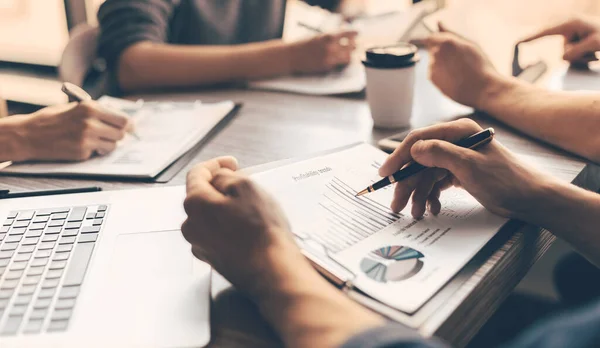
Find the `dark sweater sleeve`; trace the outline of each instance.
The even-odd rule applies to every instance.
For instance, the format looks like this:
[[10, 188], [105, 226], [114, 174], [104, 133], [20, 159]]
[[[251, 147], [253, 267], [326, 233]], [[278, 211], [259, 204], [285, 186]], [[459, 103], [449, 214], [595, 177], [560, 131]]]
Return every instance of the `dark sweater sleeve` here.
[[372, 329], [353, 337], [340, 348], [448, 348], [443, 343], [435, 339], [427, 340], [421, 337], [418, 332], [400, 324], [394, 324], [390, 324]]
[[175, 8], [179, 4], [179, 0], [108, 0], [99, 8], [98, 17], [101, 31], [98, 44], [98, 55], [105, 59], [109, 68], [113, 68], [117, 63], [122, 53], [130, 46], [140, 41], [161, 42], [166, 42], [168, 38], [169, 22]]

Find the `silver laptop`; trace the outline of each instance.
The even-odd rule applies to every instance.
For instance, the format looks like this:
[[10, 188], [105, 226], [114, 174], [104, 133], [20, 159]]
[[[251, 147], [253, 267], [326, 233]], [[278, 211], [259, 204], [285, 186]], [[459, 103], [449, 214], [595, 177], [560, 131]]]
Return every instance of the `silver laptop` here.
[[0, 347], [66, 346], [81, 347], [97, 346], [200, 347], [206, 345], [210, 338], [209, 321], [210, 267], [192, 257], [189, 245], [181, 235], [180, 227], [185, 217], [182, 205], [186, 188], [179, 186], [164, 188], [105, 192], [0, 200]]

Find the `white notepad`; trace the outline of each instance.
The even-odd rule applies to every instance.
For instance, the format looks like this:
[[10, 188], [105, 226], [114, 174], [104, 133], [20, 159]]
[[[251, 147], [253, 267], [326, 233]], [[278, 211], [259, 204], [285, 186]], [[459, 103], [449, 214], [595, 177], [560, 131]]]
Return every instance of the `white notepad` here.
[[184, 103], [172, 103], [168, 102], [148, 103], [140, 106], [135, 103], [103, 97], [98, 101], [102, 104], [121, 107], [131, 113], [136, 121], [135, 133], [139, 136], [139, 140], [129, 134], [119, 143], [116, 151], [104, 156], [97, 156], [83, 162], [53, 163], [32, 163], [14, 164], [2, 171], [6, 173], [42, 175], [110, 176], [136, 178], [154, 178], [166, 168], [200, 141], [235, 108], [235, 104], [231, 101], [208, 104], [198, 102]]
[[410, 214], [410, 204], [398, 215], [389, 209], [393, 194], [393, 186], [362, 197], [355, 197], [356, 193], [379, 179], [378, 169], [388, 155], [368, 144], [360, 144], [337, 152], [252, 174], [252, 178], [279, 202], [290, 221], [291, 228], [305, 254], [334, 282], [345, 287], [347, 291], [359, 291], [387, 306], [406, 313], [414, 313], [436, 293], [475, 256], [478, 251], [495, 235], [507, 220], [489, 212], [464, 190], [455, 188], [442, 192], [442, 211], [437, 217], [427, 213], [422, 220], [414, 220]]

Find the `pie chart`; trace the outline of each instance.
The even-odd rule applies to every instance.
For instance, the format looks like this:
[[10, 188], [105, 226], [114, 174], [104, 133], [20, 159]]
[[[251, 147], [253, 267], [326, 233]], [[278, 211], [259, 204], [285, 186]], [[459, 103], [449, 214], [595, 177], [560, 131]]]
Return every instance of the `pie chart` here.
[[386, 283], [405, 280], [417, 274], [422, 268], [424, 255], [420, 252], [409, 247], [396, 245], [379, 248], [372, 251], [361, 261], [360, 268], [368, 277], [378, 282]]

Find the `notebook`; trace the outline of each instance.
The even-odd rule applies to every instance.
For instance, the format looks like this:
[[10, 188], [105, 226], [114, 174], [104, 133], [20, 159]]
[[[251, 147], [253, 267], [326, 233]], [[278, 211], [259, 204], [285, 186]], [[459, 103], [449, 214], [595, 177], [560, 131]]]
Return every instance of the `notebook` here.
[[203, 140], [237, 109], [235, 102], [227, 101], [211, 104], [199, 102], [132, 102], [103, 96], [99, 101], [103, 105], [120, 109], [130, 114], [135, 119], [136, 127], [135, 133], [139, 138], [129, 135], [119, 143], [116, 151], [104, 156], [95, 156], [84, 162], [66, 162], [58, 163], [42, 162], [14, 164], [2, 170], [2, 174], [22, 174], [29, 175], [115, 177], [142, 179], [153, 179], [179, 158]]
[[448, 283], [497, 233], [508, 220], [489, 212], [464, 190], [455, 188], [446, 191], [441, 195], [442, 211], [437, 217], [426, 213], [423, 219], [415, 220], [410, 216], [410, 205], [398, 214], [389, 209], [393, 193], [393, 186], [362, 197], [355, 197], [356, 193], [380, 178], [376, 172], [388, 155], [369, 144], [355, 144], [336, 151], [315, 157], [266, 169], [254, 169], [249, 172], [253, 180], [273, 196], [283, 208], [298, 243], [307, 257], [322, 274], [361, 302], [381, 312], [378, 307], [409, 314], [415, 313]]

